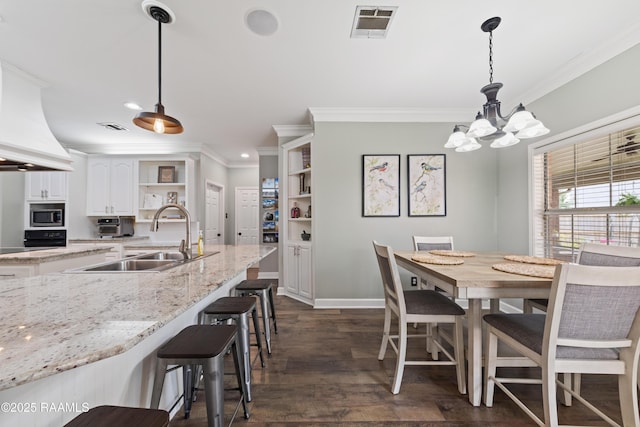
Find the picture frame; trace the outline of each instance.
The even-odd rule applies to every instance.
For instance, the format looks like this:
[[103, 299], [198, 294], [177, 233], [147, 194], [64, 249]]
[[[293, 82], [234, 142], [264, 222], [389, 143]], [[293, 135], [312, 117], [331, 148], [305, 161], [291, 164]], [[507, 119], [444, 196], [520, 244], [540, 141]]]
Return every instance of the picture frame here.
[[176, 183], [176, 170], [175, 166], [158, 166], [158, 183]]
[[445, 154], [423, 154], [417, 155], [413, 154], [407, 156], [408, 185], [408, 216], [413, 217], [438, 216], [446, 216], [446, 158]]
[[362, 156], [362, 217], [396, 217], [400, 216], [400, 154], [366, 154]]

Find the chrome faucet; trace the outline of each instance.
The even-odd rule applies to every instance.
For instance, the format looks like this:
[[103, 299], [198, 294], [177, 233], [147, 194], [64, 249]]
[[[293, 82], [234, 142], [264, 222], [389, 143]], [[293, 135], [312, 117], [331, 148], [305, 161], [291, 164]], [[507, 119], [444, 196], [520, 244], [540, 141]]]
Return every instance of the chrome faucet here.
[[155, 233], [158, 229], [158, 220], [160, 216], [161, 212], [168, 208], [174, 208], [178, 210], [185, 215], [186, 219], [186, 234], [185, 239], [182, 240], [179, 246], [179, 251], [184, 257], [184, 259], [192, 259], [191, 227], [191, 218], [189, 213], [184, 206], [176, 204], [167, 204], [162, 206], [156, 211], [152, 220], [150, 230]]

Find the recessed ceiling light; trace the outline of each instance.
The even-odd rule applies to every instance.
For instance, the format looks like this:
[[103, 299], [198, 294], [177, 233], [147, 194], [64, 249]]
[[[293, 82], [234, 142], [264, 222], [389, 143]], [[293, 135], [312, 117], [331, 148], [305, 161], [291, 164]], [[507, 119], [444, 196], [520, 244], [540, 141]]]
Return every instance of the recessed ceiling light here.
[[268, 36], [274, 34], [278, 28], [278, 20], [271, 12], [260, 9], [250, 11], [246, 16], [245, 21], [247, 26], [253, 33], [264, 36]]
[[248, 158], [250, 157], [248, 153], [242, 153], [241, 156], [243, 158]]
[[8, 159], [4, 158], [0, 158], [0, 161], [4, 162], [5, 161]]
[[127, 108], [133, 110], [141, 111], [142, 109], [142, 107], [136, 103], [132, 102], [127, 102], [123, 105]]

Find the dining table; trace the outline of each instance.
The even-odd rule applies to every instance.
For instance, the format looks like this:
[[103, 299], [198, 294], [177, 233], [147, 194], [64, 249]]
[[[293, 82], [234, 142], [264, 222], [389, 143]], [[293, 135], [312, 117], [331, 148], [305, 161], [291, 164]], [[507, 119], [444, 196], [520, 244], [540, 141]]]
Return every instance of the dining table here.
[[426, 251], [400, 251], [394, 251], [398, 266], [416, 275], [429, 284], [445, 291], [457, 299], [464, 299], [468, 300], [467, 319], [468, 399], [473, 406], [479, 406], [481, 402], [483, 380], [482, 375], [483, 359], [482, 314], [482, 301], [488, 299], [492, 301], [492, 312], [499, 306], [495, 303], [501, 298], [548, 298], [552, 282], [552, 278], [531, 276], [500, 271], [492, 267], [497, 264], [511, 263], [503, 258], [509, 254], [498, 252], [469, 252], [461, 259], [462, 263], [455, 265], [443, 265], [420, 262], [413, 259], [416, 255], [425, 254]]

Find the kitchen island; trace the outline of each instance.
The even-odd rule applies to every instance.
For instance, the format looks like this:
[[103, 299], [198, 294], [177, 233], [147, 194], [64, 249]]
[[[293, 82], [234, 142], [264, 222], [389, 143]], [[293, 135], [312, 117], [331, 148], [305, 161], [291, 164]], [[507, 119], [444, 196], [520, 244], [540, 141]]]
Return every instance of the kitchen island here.
[[[220, 252], [161, 272], [55, 274], [2, 281], [0, 333], [0, 402], [6, 406], [0, 413], [0, 425], [60, 426], [87, 408], [105, 404], [148, 407], [152, 384], [156, 350], [185, 326], [196, 323], [197, 313], [214, 300], [229, 293], [230, 289], [246, 277], [246, 269], [273, 251], [272, 247], [248, 245], [244, 246], [213, 246], [205, 248], [205, 253]], [[168, 409], [179, 394], [178, 373], [168, 374], [161, 407]]]

